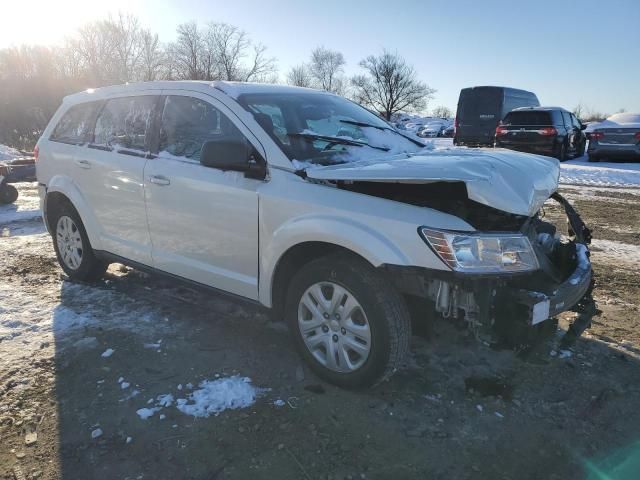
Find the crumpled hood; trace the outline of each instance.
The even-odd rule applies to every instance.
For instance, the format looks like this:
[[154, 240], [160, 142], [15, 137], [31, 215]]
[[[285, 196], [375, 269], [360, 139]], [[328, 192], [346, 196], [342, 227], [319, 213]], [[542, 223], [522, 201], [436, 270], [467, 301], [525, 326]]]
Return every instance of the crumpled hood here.
[[533, 216], [557, 188], [560, 170], [559, 163], [556, 159], [501, 149], [476, 149], [454, 148], [440, 150], [422, 151], [409, 157], [405, 155], [398, 155], [369, 160], [364, 160], [329, 166], [307, 168], [306, 173], [310, 179], [405, 183], [465, 182], [469, 199], [512, 214]]

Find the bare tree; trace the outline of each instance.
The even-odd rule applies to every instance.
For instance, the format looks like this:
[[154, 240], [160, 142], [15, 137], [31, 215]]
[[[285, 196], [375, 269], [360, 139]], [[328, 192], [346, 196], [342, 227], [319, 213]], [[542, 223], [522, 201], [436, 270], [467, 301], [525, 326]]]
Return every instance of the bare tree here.
[[142, 30], [140, 34], [141, 52], [139, 70], [140, 72], [138, 76], [141, 80], [148, 81], [152, 81], [157, 79], [161, 76], [166, 60], [166, 56], [159, 42], [158, 34], [153, 34], [147, 30]]
[[115, 69], [117, 73], [117, 81], [124, 82], [135, 80], [136, 76], [143, 52], [142, 31], [138, 18], [131, 15], [119, 13], [116, 19], [109, 18], [107, 22], [107, 30], [112, 37], [114, 51], [116, 64]]
[[190, 22], [181, 24], [177, 27], [178, 38], [174, 43], [170, 44], [169, 48], [176, 73], [178, 78], [194, 80], [204, 79], [202, 68], [203, 60], [205, 49], [204, 41], [200, 30], [195, 22]]
[[343, 76], [345, 61], [343, 54], [337, 51], [333, 51], [321, 46], [313, 50], [311, 56], [311, 61], [309, 65], [309, 72], [317, 87], [326, 91], [340, 94], [344, 93], [346, 83]]
[[447, 107], [445, 106], [439, 106], [434, 109], [433, 108], [432, 114], [434, 117], [443, 118], [449, 118], [453, 117], [453, 111]]
[[313, 87], [313, 80], [310, 75], [308, 67], [304, 64], [300, 64], [291, 68], [287, 74], [286, 82], [290, 85], [302, 87]]
[[178, 40], [169, 46], [169, 54], [178, 78], [210, 80], [245, 81], [266, 81], [277, 71], [275, 59], [267, 56], [265, 46], [252, 42], [245, 32], [232, 25], [224, 23], [211, 23], [203, 30], [194, 22], [178, 26]]
[[419, 111], [425, 109], [428, 101], [435, 91], [424, 83], [419, 81], [413, 67], [407, 64], [405, 60], [396, 53], [391, 53], [385, 50], [380, 56], [370, 56], [361, 61], [359, 65], [365, 70], [366, 74], [354, 76], [352, 80], [355, 100], [363, 105], [379, 112], [389, 121], [392, 114], [399, 111]]

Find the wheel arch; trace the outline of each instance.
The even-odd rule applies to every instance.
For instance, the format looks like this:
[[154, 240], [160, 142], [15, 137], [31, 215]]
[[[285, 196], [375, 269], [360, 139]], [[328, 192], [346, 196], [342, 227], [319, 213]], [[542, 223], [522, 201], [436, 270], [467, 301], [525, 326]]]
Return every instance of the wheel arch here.
[[69, 177], [61, 176], [54, 176], [47, 186], [47, 191], [44, 202], [43, 218], [48, 231], [51, 232], [53, 227], [50, 222], [51, 216], [61, 204], [66, 203], [70, 204], [77, 212], [84, 226], [93, 249], [100, 249], [100, 242], [97, 234], [98, 230], [98, 224], [95, 217], [92, 213], [84, 196], [75, 184]]

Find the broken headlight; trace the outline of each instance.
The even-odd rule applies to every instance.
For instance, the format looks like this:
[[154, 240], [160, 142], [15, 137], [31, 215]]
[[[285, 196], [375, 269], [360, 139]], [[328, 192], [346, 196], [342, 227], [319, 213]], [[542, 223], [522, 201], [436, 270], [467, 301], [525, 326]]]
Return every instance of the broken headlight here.
[[442, 231], [423, 227], [419, 229], [423, 238], [439, 257], [453, 270], [468, 273], [498, 273], [531, 271], [539, 268], [537, 258], [527, 237], [519, 234], [482, 234]]

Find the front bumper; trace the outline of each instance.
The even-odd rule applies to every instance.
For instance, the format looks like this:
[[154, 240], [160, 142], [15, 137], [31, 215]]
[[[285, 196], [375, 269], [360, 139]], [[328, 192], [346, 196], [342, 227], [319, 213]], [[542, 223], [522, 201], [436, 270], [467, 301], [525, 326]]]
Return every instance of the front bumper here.
[[[399, 291], [404, 294], [425, 299], [431, 302], [435, 311], [447, 317], [464, 319], [475, 331], [488, 330], [496, 336], [499, 343], [513, 345], [530, 344], [531, 332], [545, 331], [547, 325], [552, 326], [557, 322], [545, 322], [561, 313], [570, 310], [579, 314], [565, 337], [571, 336], [571, 343], [590, 325], [591, 318], [597, 311], [592, 296], [594, 281], [588, 246], [591, 240], [591, 233], [572, 206], [560, 195], [556, 193], [551, 196], [564, 208], [569, 224], [569, 237], [556, 238], [554, 227], [536, 218], [531, 219], [523, 229], [530, 238], [540, 264], [540, 270], [523, 273], [476, 274], [389, 265], [383, 266]], [[537, 238], [550, 239], [538, 244]]]

